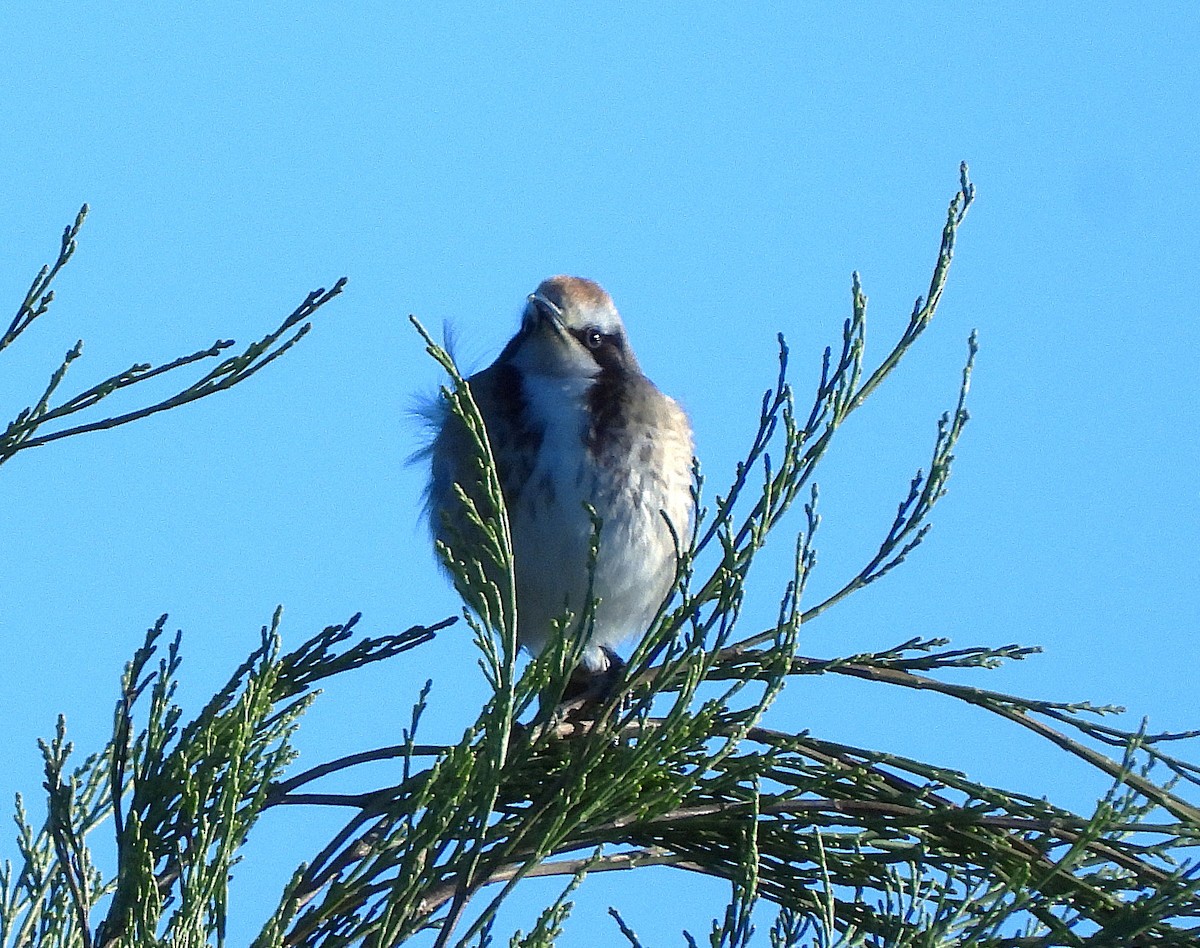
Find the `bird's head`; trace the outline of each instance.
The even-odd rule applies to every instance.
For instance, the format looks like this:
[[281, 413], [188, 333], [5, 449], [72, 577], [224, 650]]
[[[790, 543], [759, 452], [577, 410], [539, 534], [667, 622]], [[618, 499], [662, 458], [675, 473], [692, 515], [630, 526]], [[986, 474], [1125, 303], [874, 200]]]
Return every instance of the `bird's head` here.
[[509, 345], [510, 360], [525, 372], [560, 377], [593, 378], [603, 373], [640, 373], [636, 359], [629, 345], [622, 322], [609, 294], [595, 282], [583, 278], [568, 276], [554, 276], [542, 282], [528, 298], [519, 332]]

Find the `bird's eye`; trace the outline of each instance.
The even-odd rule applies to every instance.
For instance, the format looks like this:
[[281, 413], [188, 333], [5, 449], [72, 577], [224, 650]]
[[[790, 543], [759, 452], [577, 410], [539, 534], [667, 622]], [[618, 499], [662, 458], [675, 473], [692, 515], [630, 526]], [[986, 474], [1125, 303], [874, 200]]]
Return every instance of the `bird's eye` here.
[[604, 342], [604, 338], [601, 332], [597, 328], [587, 329], [584, 337], [586, 345], [593, 350], [600, 348]]

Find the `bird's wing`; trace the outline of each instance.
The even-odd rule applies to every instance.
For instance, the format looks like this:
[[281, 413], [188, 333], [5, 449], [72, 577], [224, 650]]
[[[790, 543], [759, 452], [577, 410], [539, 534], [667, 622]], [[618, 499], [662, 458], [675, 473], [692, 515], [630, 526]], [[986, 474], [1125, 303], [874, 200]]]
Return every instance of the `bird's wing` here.
[[[540, 433], [528, 429], [523, 423], [521, 379], [519, 371], [506, 363], [498, 362], [468, 378], [472, 396], [484, 421], [506, 502], [510, 507], [515, 503], [530, 475], [541, 439]], [[453, 486], [457, 483], [479, 505], [483, 503], [482, 476], [476, 447], [465, 424], [451, 410], [445, 399], [439, 399], [433, 424], [437, 432], [429, 451], [432, 470], [428, 497], [435, 537], [446, 539], [438, 523], [460, 505]]]

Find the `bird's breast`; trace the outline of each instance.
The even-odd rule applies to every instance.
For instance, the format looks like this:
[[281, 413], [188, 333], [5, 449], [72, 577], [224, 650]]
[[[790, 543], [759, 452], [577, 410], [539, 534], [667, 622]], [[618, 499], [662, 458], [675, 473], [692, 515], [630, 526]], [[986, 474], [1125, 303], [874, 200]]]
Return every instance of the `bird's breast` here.
[[633, 532], [661, 532], [661, 511], [665, 511], [682, 537], [690, 521], [690, 491], [692, 448], [690, 426], [678, 406], [646, 380], [563, 379], [526, 376], [522, 386], [525, 411], [538, 434], [536, 455], [517, 503], [531, 506], [536, 517], [553, 516], [560, 521], [589, 523], [583, 505], [591, 504], [603, 520], [638, 521], [624, 524]]

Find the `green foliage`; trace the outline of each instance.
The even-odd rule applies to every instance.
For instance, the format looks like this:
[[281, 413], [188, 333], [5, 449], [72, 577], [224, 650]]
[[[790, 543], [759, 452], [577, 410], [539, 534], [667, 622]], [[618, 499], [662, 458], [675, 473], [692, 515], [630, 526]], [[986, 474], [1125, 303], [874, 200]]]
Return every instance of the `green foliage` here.
[[[73, 362], [83, 354], [83, 339], [75, 343], [51, 374], [48, 384], [34, 404], [19, 411], [0, 437], [0, 465], [22, 450], [47, 444], [70, 436], [117, 427], [227, 389], [247, 379], [286, 352], [310, 330], [312, 324], [305, 322], [322, 306], [341, 293], [347, 280], [341, 278], [328, 290], [314, 289], [278, 328], [237, 355], [227, 357], [193, 383], [170, 396], [137, 409], [85, 423], [61, 424], [64, 419], [88, 410], [115, 392], [203, 361], [219, 357], [236, 343], [232, 340], [218, 340], [206, 348], [163, 364], [138, 363], [65, 400], [53, 401]], [[46, 314], [54, 298], [52, 282], [76, 251], [76, 240], [89, 209], [85, 203], [71, 226], [65, 228], [56, 262], [40, 269], [6, 332], [0, 338], [0, 352], [16, 341], [39, 318]], [[45, 425], [52, 430], [39, 433]]]
[[[123, 675], [111, 744], [70, 773], [66, 767], [72, 751], [61, 718], [54, 740], [42, 744], [49, 797], [48, 817], [40, 830], [31, 827], [18, 797], [20, 868], [15, 874], [8, 863], [0, 875], [0, 945], [195, 945], [223, 943], [229, 878], [238, 850], [262, 812], [283, 802], [277, 784], [294, 755], [290, 740], [298, 720], [314, 697], [314, 687], [325, 678], [392, 657], [429, 640], [437, 628], [415, 627], [401, 634], [349, 641], [359, 617], [328, 628], [293, 652], [281, 653], [278, 611], [256, 649], [193, 721], [183, 724], [183, 710], [173, 702], [180, 661], [178, 633], [158, 660], [166, 616], [154, 625]], [[102, 878], [88, 840], [100, 826], [112, 826], [117, 870], [111, 879]], [[146, 719], [139, 728], [133, 715], [140, 708]]]
[[[866, 299], [857, 275], [839, 346], [825, 351], [809, 410], [798, 413], [782, 337], [778, 374], [729, 489], [706, 502], [704, 478], [696, 468], [696, 527], [682, 538], [674, 593], [634, 650], [613, 697], [599, 705], [559, 703], [591, 616], [565, 616], [561, 640], [519, 669], [510, 542], [500, 485], [470, 389], [447, 354], [420, 330], [449, 377], [444, 396], [475, 438], [483, 494], [459, 492], [473, 529], [440, 552], [462, 592], [492, 695], [459, 740], [443, 747], [416, 742], [430, 687], [417, 697], [404, 741], [288, 775], [292, 734], [317, 682], [419, 646], [447, 623], [350, 643], [357, 616], [283, 655], [276, 618], [225, 688], [187, 725], [172, 698], [180, 660], [178, 637], [161, 653], [161, 620], [125, 672], [110, 746], [69, 773], [64, 727], [45, 747], [48, 818], [35, 830], [18, 801], [18, 865], [0, 874], [0, 948], [19, 945], [203, 945], [224, 943], [229, 877], [239, 848], [263, 811], [276, 806], [347, 808], [346, 824], [292, 878], [256, 941], [258, 948], [401, 944], [491, 946], [498, 911], [527, 878], [562, 875], [566, 887], [511, 946], [551, 946], [569, 921], [571, 893], [591, 874], [662, 866], [728, 880], [732, 895], [703, 936], [685, 934], [686, 943], [717, 948], [824, 946], [1192, 945], [1196, 942], [1200, 871], [1185, 859], [1200, 832], [1200, 812], [1176, 788], [1200, 785], [1200, 768], [1168, 751], [1183, 735], [1128, 731], [1104, 722], [1116, 709], [1024, 698], [941, 679], [940, 671], [991, 668], [1037, 650], [1016, 645], [949, 649], [945, 640], [913, 638], [879, 652], [824, 658], [797, 654], [799, 628], [899, 565], [925, 539], [967, 418], [965, 403], [977, 347], [971, 337], [956, 401], [937, 426], [929, 467], [911, 480], [874, 555], [822, 602], [803, 604], [820, 523], [814, 474], [841, 425], [874, 393], [928, 327], [941, 300], [959, 229], [975, 194], [963, 167], [960, 189], [950, 204], [931, 281], [899, 339], [873, 369], [865, 365]], [[1091, 815], [978, 782], [944, 766], [769, 727], [769, 708], [789, 677], [832, 674], [949, 697], [1032, 732], [1112, 781]], [[745, 632], [738, 627], [751, 564], [788, 509], [800, 502], [806, 516], [772, 626]], [[402, 781], [358, 795], [313, 791], [320, 778], [387, 757], [404, 761]], [[36, 316], [65, 255], [36, 282], [4, 345]], [[101, 826], [116, 840], [116, 873], [106, 877], [89, 847]], [[56, 381], [39, 405], [17, 417], [17, 427], [45, 421]], [[638, 936], [614, 909], [613, 937], [639, 947]], [[767, 930], [755, 932], [764, 900], [777, 910]]]

